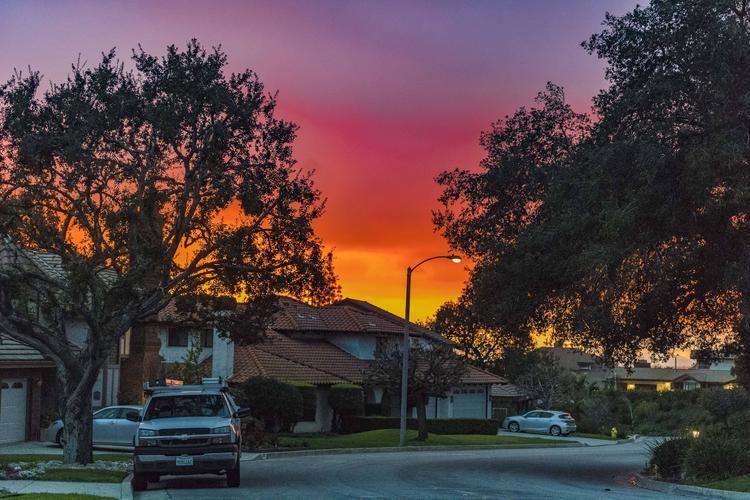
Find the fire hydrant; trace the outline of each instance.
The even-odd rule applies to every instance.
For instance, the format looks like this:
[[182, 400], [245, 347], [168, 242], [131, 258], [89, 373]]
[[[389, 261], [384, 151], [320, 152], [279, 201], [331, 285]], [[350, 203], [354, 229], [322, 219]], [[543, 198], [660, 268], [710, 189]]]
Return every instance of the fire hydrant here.
[[612, 427], [611, 430], [611, 436], [613, 439], [617, 439], [618, 435], [618, 431], [616, 427]]

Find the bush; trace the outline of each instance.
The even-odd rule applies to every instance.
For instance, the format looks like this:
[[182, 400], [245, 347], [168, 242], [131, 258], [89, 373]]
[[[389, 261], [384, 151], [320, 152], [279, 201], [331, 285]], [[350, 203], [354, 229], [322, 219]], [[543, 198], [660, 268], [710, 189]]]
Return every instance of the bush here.
[[656, 401], [645, 401], [645, 400], [637, 403], [634, 407], [634, 418], [635, 422], [644, 422], [652, 418], [661, 411], [659, 405]]
[[303, 396], [298, 388], [271, 378], [263, 377], [251, 377], [237, 387], [235, 393], [241, 405], [250, 408], [253, 416], [261, 420], [267, 431], [276, 432], [280, 430], [291, 430], [295, 423], [299, 421], [303, 414]]
[[333, 411], [333, 416], [332, 429], [337, 430], [340, 426], [341, 418], [348, 416], [360, 416], [364, 414], [364, 393], [361, 387], [357, 385], [347, 384], [337, 384], [330, 387], [328, 402]]
[[297, 421], [312, 422], [316, 420], [317, 408], [317, 387], [311, 384], [300, 382], [290, 382], [290, 384], [297, 388], [300, 392], [302, 396], [302, 417]]
[[684, 459], [684, 469], [686, 478], [700, 480], [719, 480], [748, 473], [750, 472], [750, 454], [747, 447], [748, 442], [722, 432], [718, 433], [714, 432], [696, 439], [690, 447]]
[[364, 412], [364, 394], [362, 389], [359, 385], [343, 384], [337, 384], [330, 387], [328, 402], [332, 409], [338, 414], [342, 416], [361, 416]]
[[581, 415], [578, 416], [578, 430], [583, 432], [609, 434], [611, 427], [616, 426], [618, 423], [614, 417], [612, 409], [611, 398], [606, 393], [593, 393], [592, 395], [585, 398], [582, 404]]
[[746, 390], [742, 388], [735, 388], [731, 389], [713, 389], [702, 391], [699, 400], [702, 407], [713, 416], [716, 420], [722, 422], [727, 428], [729, 425], [728, 419], [734, 413], [750, 408], [750, 398]]
[[[431, 419], [426, 421], [428, 433], [439, 434], [473, 434], [496, 435], [500, 425], [499, 421], [495, 420], [473, 419]], [[342, 417], [340, 433], [346, 434], [363, 432], [380, 429], [388, 429], [399, 428], [401, 420], [397, 417], [354, 417]], [[417, 419], [407, 419], [407, 429], [417, 429]]]
[[691, 440], [687, 438], [674, 438], [663, 441], [656, 445], [650, 447], [650, 454], [649, 467], [654, 474], [659, 478], [664, 479], [679, 479], [682, 475], [683, 462], [691, 445]]

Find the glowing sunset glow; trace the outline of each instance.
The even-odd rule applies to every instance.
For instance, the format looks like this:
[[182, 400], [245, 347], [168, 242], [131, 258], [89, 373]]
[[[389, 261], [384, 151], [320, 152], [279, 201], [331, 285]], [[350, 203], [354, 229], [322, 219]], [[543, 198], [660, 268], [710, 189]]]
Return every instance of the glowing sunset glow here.
[[[402, 315], [406, 267], [432, 255], [448, 255], [451, 251], [432, 227], [431, 214], [440, 191], [433, 178], [444, 169], [476, 167], [483, 154], [478, 142], [480, 132], [521, 105], [528, 105], [549, 79], [564, 86], [571, 103], [579, 110], [588, 110], [590, 99], [604, 84], [601, 61], [585, 53], [578, 43], [598, 29], [606, 11], [621, 15], [637, 2], [625, 0], [597, 0], [577, 2], [489, 1], [457, 2], [420, 1], [366, 2], [336, 1], [201, 2], [175, 1], [113, 3], [96, 1], [40, 2], [3, 0], [0, 9], [0, 80], [11, 78], [14, 68], [40, 70], [49, 82], [64, 79], [73, 61], [96, 61], [102, 52], [116, 46], [122, 60], [140, 43], [151, 54], [160, 54], [172, 43], [182, 46], [193, 36], [207, 46], [221, 44], [228, 55], [230, 70], [254, 69], [270, 92], [279, 92], [279, 115], [301, 126], [295, 148], [300, 168], [316, 170], [315, 182], [328, 200], [326, 214], [317, 224], [317, 231], [335, 255], [335, 264], [345, 296], [363, 299]], [[433, 313], [439, 304], [460, 294], [469, 261], [456, 266], [448, 260], [420, 268], [413, 277], [412, 316], [420, 320]]]

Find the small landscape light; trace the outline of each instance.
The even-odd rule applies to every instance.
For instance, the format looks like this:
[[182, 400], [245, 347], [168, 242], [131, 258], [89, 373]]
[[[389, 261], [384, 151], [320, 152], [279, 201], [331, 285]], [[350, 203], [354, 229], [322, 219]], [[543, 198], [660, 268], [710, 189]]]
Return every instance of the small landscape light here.
[[694, 438], [698, 438], [700, 435], [700, 431], [698, 430], [692, 430], [691, 432], [691, 436]]

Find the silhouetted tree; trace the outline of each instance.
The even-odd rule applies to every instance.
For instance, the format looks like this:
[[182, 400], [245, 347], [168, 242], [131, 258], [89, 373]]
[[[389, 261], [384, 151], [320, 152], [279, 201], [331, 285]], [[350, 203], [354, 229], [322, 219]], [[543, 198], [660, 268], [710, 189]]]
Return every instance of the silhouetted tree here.
[[[276, 102], [252, 71], [225, 75], [226, 55], [219, 49], [207, 51], [194, 39], [183, 51], [172, 45], [161, 59], [139, 50], [132, 53], [133, 70], [126, 70], [111, 50], [94, 68], [73, 65], [69, 79], [42, 92], [40, 73], [17, 74], [0, 89], [0, 228], [4, 250], [0, 274], [0, 332], [34, 348], [54, 362], [63, 394], [64, 462], [91, 462], [91, 391], [98, 374], [122, 335], [136, 323], [158, 312], [173, 299], [201, 292], [208, 295], [247, 297], [248, 303], [231, 314], [212, 315], [217, 309], [196, 301], [195, 314], [211, 317], [236, 342], [252, 342], [274, 310], [274, 295], [281, 293], [321, 301], [336, 293], [332, 268], [311, 223], [323, 213], [323, 201], [309, 174], [296, 169], [291, 150], [297, 127], [275, 116]], [[82, 344], [73, 340], [73, 322], [84, 325], [89, 334]], [[34, 265], [42, 255], [51, 266]]]

